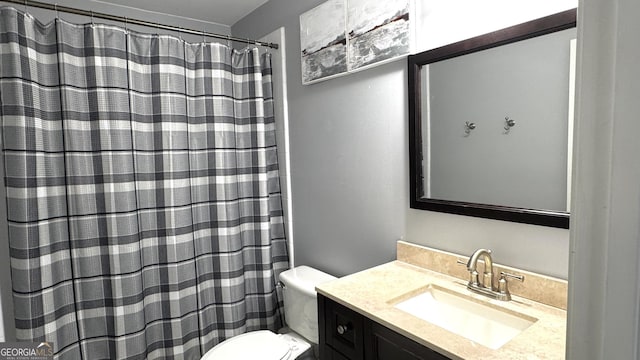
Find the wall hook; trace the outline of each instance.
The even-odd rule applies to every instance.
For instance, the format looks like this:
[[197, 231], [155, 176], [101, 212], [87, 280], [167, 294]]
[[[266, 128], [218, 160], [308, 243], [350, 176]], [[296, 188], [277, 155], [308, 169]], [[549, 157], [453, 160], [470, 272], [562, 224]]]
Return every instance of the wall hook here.
[[476, 124], [472, 122], [467, 122], [469, 121], [465, 122], [465, 137], [470, 135], [471, 131], [475, 129], [476, 128]]
[[504, 125], [505, 134], [507, 134], [510, 132], [511, 128], [515, 126], [516, 125], [516, 121], [514, 119], [510, 119], [507, 115], [507, 117], [505, 117], [505, 127]]

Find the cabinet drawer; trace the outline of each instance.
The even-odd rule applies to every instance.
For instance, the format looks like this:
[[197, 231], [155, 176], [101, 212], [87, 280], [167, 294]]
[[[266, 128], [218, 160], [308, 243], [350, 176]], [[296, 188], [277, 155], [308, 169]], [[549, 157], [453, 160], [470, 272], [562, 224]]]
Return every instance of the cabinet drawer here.
[[363, 330], [364, 322], [364, 317], [360, 314], [322, 296], [318, 295], [319, 306], [320, 308], [319, 314], [322, 314], [322, 307], [324, 307], [324, 320], [324, 327], [323, 334], [325, 343], [330, 347], [351, 360], [364, 360], [364, 334]]

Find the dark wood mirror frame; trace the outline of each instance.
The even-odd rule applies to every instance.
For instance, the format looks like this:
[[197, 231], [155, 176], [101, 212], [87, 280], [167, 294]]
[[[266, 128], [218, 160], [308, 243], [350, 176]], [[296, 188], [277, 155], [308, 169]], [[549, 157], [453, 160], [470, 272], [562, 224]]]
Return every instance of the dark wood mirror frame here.
[[515, 222], [569, 229], [569, 213], [563, 212], [474, 203], [424, 198], [422, 156], [421, 87], [420, 68], [424, 65], [500, 46], [535, 37], [571, 28], [576, 27], [576, 8], [476, 37], [413, 55], [408, 56], [409, 125], [410, 185], [410, 208], [412, 208]]

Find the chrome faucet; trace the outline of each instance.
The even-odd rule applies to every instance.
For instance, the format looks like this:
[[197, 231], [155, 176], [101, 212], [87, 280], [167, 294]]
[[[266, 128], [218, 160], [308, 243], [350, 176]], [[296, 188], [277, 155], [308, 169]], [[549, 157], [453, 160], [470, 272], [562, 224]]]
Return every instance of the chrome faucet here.
[[[493, 262], [491, 254], [491, 250], [485, 249], [478, 249], [471, 256], [466, 263], [467, 268], [470, 273], [470, 278], [467, 287], [470, 291], [487, 296], [493, 299], [508, 301], [512, 299], [507, 286], [507, 277], [521, 281], [524, 281], [524, 276], [520, 275], [515, 275], [500, 271], [499, 286], [494, 288], [493, 266]], [[478, 260], [482, 257], [484, 261], [484, 266], [482, 282], [480, 282], [477, 266]], [[458, 260], [458, 263], [465, 265], [464, 261]]]

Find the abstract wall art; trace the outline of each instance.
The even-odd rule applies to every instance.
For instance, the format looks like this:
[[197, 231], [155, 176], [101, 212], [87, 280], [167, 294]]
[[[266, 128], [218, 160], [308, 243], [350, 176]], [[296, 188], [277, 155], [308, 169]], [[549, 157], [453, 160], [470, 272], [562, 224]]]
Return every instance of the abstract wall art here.
[[410, 18], [412, 0], [329, 0], [304, 13], [300, 17], [302, 80], [303, 84], [309, 84], [328, 79], [390, 61], [410, 53], [412, 40]]
[[385, 60], [408, 54], [410, 50], [409, 0], [387, 0], [383, 1], [361, 0], [348, 0], [347, 28], [348, 34], [349, 71]]
[[347, 72], [347, 51], [345, 31], [345, 0], [330, 0], [300, 15], [300, 28], [302, 56], [302, 81], [306, 84], [321, 79]]

